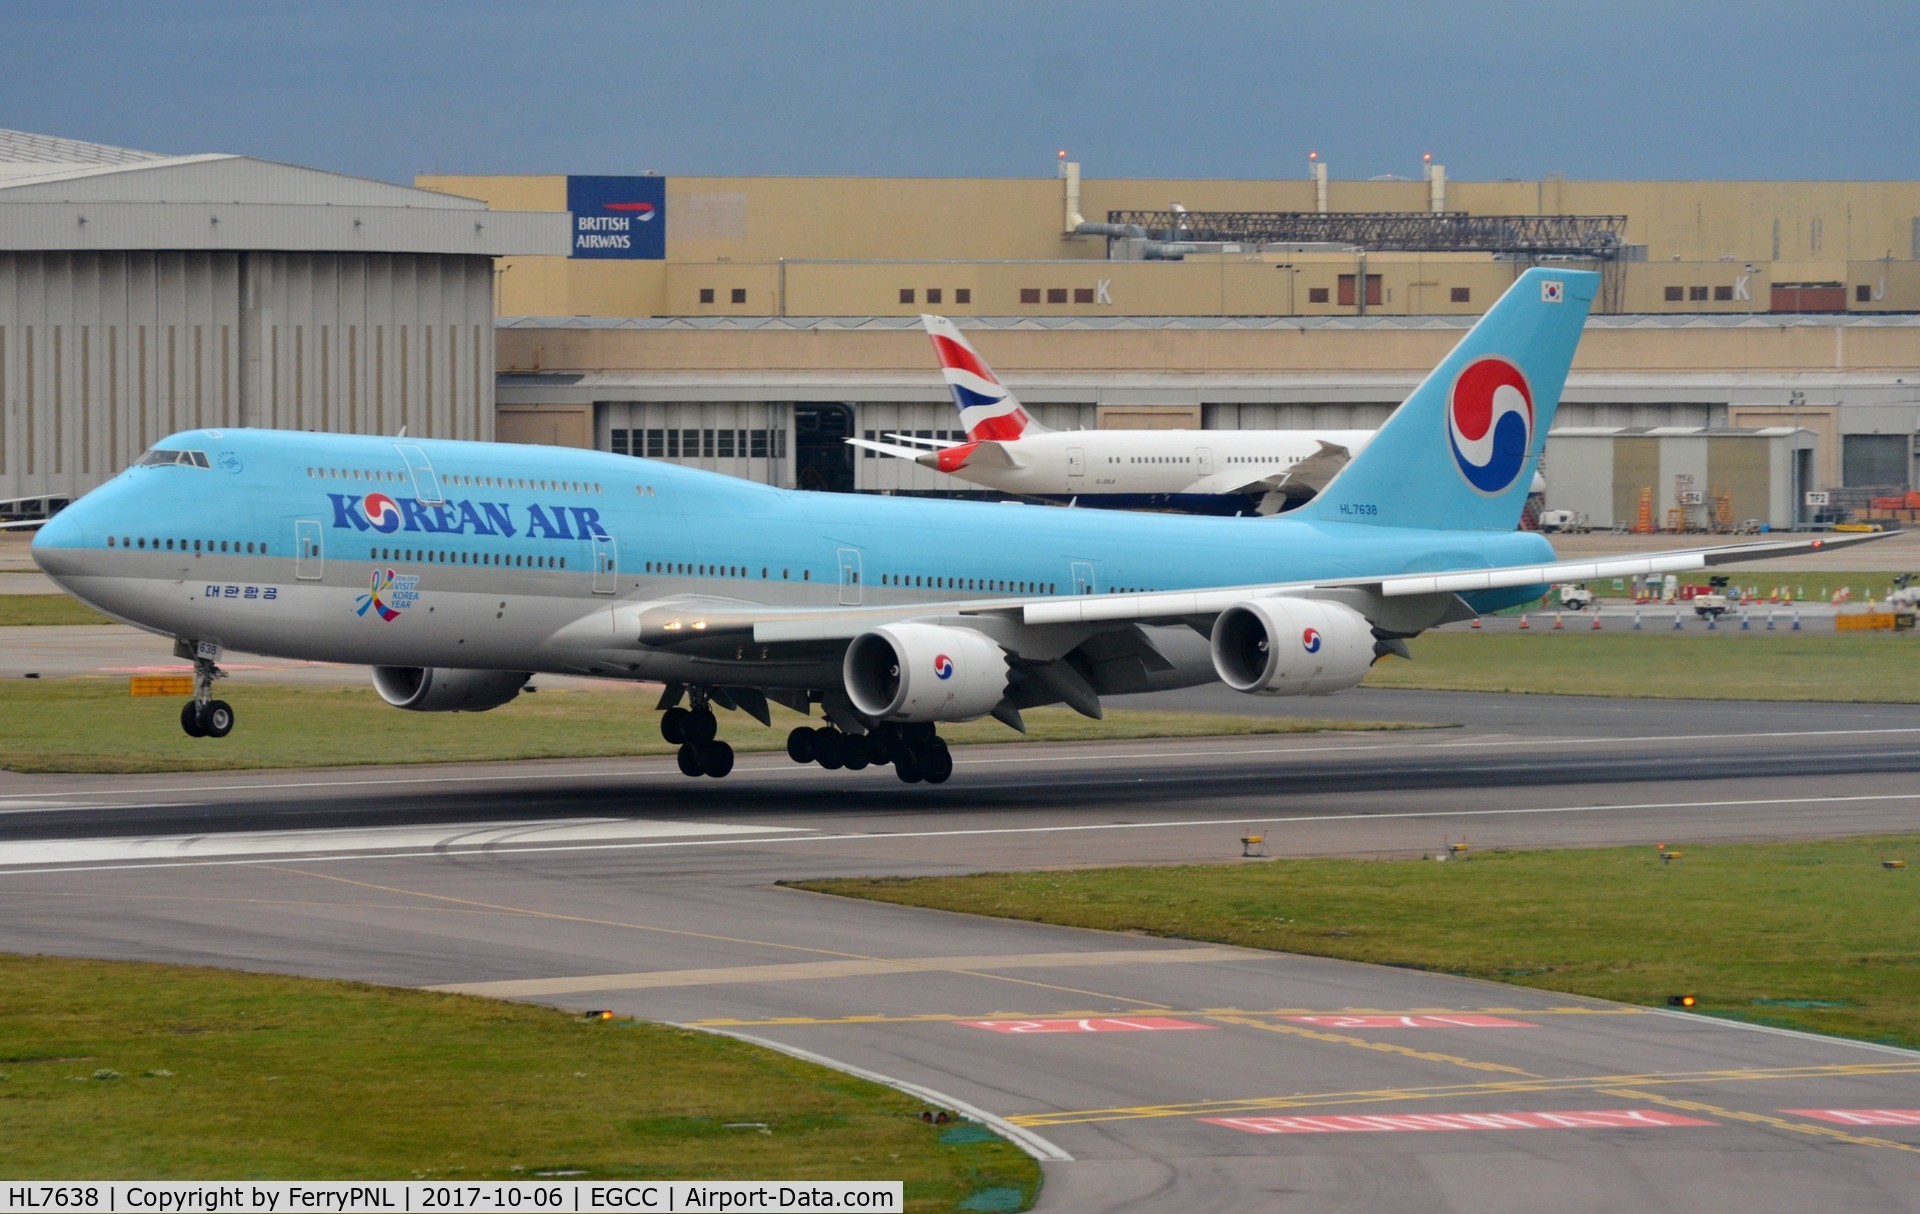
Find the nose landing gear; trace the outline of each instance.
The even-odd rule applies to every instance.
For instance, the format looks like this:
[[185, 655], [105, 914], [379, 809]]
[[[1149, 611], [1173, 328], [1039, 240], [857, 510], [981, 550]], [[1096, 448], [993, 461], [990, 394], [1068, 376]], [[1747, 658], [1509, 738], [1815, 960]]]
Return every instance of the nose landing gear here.
[[182, 707], [180, 721], [183, 732], [193, 738], [225, 738], [235, 725], [235, 711], [226, 701], [210, 698], [214, 680], [227, 677], [217, 664], [218, 646], [204, 645], [196, 647], [194, 654], [194, 671], [195, 691], [194, 698]]

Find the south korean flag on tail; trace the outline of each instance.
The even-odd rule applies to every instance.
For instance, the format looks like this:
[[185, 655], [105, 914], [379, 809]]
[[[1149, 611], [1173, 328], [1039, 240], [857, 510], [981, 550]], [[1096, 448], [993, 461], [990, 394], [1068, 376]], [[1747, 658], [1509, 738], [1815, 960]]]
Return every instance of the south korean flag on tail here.
[[1559, 280], [1543, 280], [1540, 285], [1541, 299], [1543, 303], [1558, 304], [1563, 303], [1564, 293], [1564, 283]]

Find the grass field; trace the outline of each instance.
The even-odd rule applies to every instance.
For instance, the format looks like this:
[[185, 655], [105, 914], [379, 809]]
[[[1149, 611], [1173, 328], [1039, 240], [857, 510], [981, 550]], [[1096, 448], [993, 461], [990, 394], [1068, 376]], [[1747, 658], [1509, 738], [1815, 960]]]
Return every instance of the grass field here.
[[[1655, 847], [1478, 854], [1468, 861], [1279, 860], [1232, 866], [1133, 868], [896, 880], [839, 880], [804, 883], [807, 889], [962, 912], [1222, 943], [1417, 968], [1654, 1006], [1674, 993], [1696, 993], [1704, 1013], [1920, 1048], [1920, 835], [1827, 842], [1683, 847], [1683, 859], [1663, 864]], [[1882, 869], [1883, 858], [1912, 857], [1914, 869]]]
[[1040, 1181], [1037, 1165], [1013, 1146], [918, 1121], [926, 1105], [891, 1089], [714, 1035], [627, 1020], [594, 1023], [552, 1009], [365, 985], [161, 966], [0, 955], [0, 1174], [12, 1179], [303, 1179], [514, 1178], [562, 1169], [596, 1178], [905, 1180], [909, 1210], [950, 1211], [981, 1192], [1016, 1190], [1029, 1205]]
[[[125, 682], [90, 679], [0, 682], [0, 719], [6, 722], [0, 767], [29, 772], [136, 772], [446, 762], [671, 754], [675, 748], [660, 740], [652, 690], [631, 688], [604, 691], [546, 690], [484, 714], [420, 714], [391, 709], [371, 689], [253, 685], [225, 690], [238, 718], [233, 735], [217, 741], [188, 739], [177, 725], [181, 699], [129, 697]], [[1062, 707], [1026, 712], [1029, 733], [1024, 737], [991, 720], [942, 727], [941, 734], [954, 743], [1056, 741], [1418, 728], [1387, 723], [1128, 711], [1110, 711], [1104, 721], [1092, 721]], [[784, 750], [786, 733], [803, 718], [776, 707], [771, 730], [740, 713], [721, 712], [721, 736], [741, 751]]]
[[1766, 635], [1696, 631], [1589, 632], [1569, 620], [1567, 632], [1434, 632], [1408, 642], [1415, 660], [1386, 659], [1374, 667], [1365, 682], [1367, 687], [1626, 697], [1920, 703], [1920, 637], [1899, 633]]
[[18, 595], [0, 595], [0, 627], [39, 625], [109, 625], [117, 622], [64, 594], [22, 594]]

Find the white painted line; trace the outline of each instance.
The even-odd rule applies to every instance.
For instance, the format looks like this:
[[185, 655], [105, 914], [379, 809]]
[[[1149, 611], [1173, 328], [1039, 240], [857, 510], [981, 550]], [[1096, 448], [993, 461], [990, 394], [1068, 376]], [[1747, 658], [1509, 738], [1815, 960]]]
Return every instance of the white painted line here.
[[[346, 860], [390, 860], [480, 854], [491, 856], [744, 845], [768, 846], [830, 842], [889, 842], [895, 840], [1231, 826], [1309, 824], [1327, 822], [1545, 815], [1616, 811], [1640, 811], [1920, 801], [1920, 792], [1906, 793], [1687, 802], [1673, 802], [1306, 815], [1283, 817], [1242, 816], [1233, 818], [1023, 827], [975, 828], [935, 831], [816, 834], [797, 833], [766, 837], [697, 839], [656, 842], [617, 842], [555, 845], [466, 847], [450, 845], [424, 851], [276, 856], [272, 859], [153, 861], [137, 864], [117, 863], [75, 867], [5, 868], [4, 853], [0, 853], [0, 875], [110, 871], [128, 868], [172, 868], [300, 862], [322, 863]], [[742, 827], [736, 833], [753, 832], [764, 828]]]
[[[987, 752], [1027, 748], [1022, 743], [983, 744], [955, 762], [957, 766], [1011, 765], [1044, 762], [1113, 762], [1187, 757], [1262, 756], [1440, 749], [1504, 748], [1618, 744], [1625, 746], [1708, 741], [1855, 738], [1920, 734], [1920, 727], [1606, 737], [1493, 738], [1426, 742], [1416, 738], [1432, 730], [1378, 731], [1394, 741], [1325, 746], [1304, 745], [1116, 752], [1110, 743], [1096, 743], [1089, 753], [1071, 753], [1072, 748], [1090, 745], [1076, 742], [1040, 743], [1046, 753], [999, 756]], [[167, 796], [246, 791], [411, 786], [416, 785], [569, 781], [633, 775], [642, 763], [669, 769], [664, 756], [635, 756], [618, 764], [583, 770], [411, 776], [369, 775], [363, 778], [134, 788], [90, 787], [65, 792], [46, 790], [0, 797], [0, 804], [15, 799], [39, 800], [66, 797]], [[759, 774], [793, 770], [791, 762], [753, 763], [744, 759], [735, 774]], [[1357, 731], [1332, 730], [1318, 736], [1348, 736]], [[187, 806], [195, 801], [161, 803]], [[770, 758], [775, 752], [755, 752]]]
[[1772, 1034], [1825, 1045], [1837, 1045], [1888, 1054], [1909, 1059], [1920, 1059], [1920, 1051], [1879, 1042], [1852, 1039], [1775, 1026], [1758, 1024], [1714, 1015], [1663, 1008], [1646, 1007], [1636, 1009], [1685, 1021], [1694, 1024]]
[[797, 832], [805, 828], [772, 827], [615, 819], [576, 819], [430, 826], [407, 826], [268, 832], [199, 833], [194, 835], [34, 841], [0, 843], [0, 866], [98, 863], [116, 861], [199, 859], [204, 857], [284, 855], [315, 851], [335, 853], [403, 848], [473, 851], [514, 843], [523, 849], [529, 841], [615, 840]]
[[951, 1109], [972, 1120], [985, 1124], [1041, 1162], [1073, 1162], [1073, 1157], [1046, 1139], [995, 1114], [927, 1087], [854, 1066], [808, 1050], [753, 1035], [694, 1024], [679, 1024], [680, 1027], [732, 1038], [902, 1091], [940, 1107]]

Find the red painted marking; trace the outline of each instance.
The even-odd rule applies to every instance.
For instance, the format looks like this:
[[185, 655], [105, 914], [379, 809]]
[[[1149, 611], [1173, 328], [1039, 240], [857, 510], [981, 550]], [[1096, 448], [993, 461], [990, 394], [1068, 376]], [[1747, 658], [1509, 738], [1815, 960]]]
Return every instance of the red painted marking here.
[[990, 369], [967, 347], [940, 334], [929, 334], [937, 356], [943, 367], [967, 371], [990, 383], [999, 383]]
[[631, 212], [650, 212], [654, 210], [654, 205], [647, 202], [613, 202], [603, 204], [605, 209], [614, 211]]
[[1462, 1014], [1458, 1015], [1338, 1015], [1290, 1016], [1285, 1019], [1318, 1027], [1339, 1028], [1494, 1028], [1539, 1027], [1532, 1023], [1489, 1015]]
[[1011, 1034], [1038, 1034], [1208, 1030], [1218, 1026], [1162, 1017], [1122, 1018], [958, 1021], [960, 1025]]
[[1848, 1125], [1861, 1126], [1920, 1126], [1920, 1109], [1788, 1109], [1781, 1112]]
[[1424, 1132], [1482, 1130], [1704, 1127], [1718, 1124], [1658, 1110], [1587, 1110], [1583, 1111], [1354, 1115], [1218, 1118], [1202, 1118], [1208, 1123], [1255, 1134], [1370, 1132]]
[[935, 465], [939, 471], [951, 473], [965, 466], [969, 458], [974, 454], [979, 444], [975, 441], [952, 447], [942, 449], [937, 452]]

